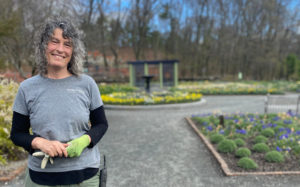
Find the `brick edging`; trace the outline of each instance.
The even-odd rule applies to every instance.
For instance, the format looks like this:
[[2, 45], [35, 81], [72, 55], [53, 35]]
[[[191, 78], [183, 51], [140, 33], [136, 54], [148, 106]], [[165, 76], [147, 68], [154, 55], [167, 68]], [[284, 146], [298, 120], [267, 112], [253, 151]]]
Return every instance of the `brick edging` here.
[[188, 123], [192, 128], [198, 135], [199, 136], [206, 146], [214, 156], [220, 165], [223, 171], [226, 176], [236, 176], [255, 175], [299, 175], [300, 173], [300, 171], [283, 171], [265, 172], [231, 172], [227, 164], [209, 141], [200, 131], [194, 123], [189, 117], [185, 117]]
[[0, 181], [3, 182], [11, 181], [12, 180], [23, 172], [24, 172], [27, 167], [27, 162], [23, 164], [11, 172], [8, 176], [4, 176], [0, 177]]

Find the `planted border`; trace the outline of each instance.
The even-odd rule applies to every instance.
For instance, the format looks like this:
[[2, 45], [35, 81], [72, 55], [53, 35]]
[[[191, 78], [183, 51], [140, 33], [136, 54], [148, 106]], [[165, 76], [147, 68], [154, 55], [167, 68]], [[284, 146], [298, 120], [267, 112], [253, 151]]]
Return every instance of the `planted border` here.
[[221, 153], [218, 152], [213, 144], [207, 139], [206, 135], [208, 134], [204, 135], [199, 128], [199, 125], [195, 124], [192, 120], [192, 119], [187, 117], [186, 119], [188, 123], [198, 135], [202, 140], [207, 147], [209, 149], [220, 165], [224, 173], [228, 176], [247, 175], [273, 175], [292, 174], [300, 174], [300, 171], [259, 171], [251, 170], [251, 172], [247, 171], [241, 171], [243, 172], [232, 170], [230, 167], [223, 158]]

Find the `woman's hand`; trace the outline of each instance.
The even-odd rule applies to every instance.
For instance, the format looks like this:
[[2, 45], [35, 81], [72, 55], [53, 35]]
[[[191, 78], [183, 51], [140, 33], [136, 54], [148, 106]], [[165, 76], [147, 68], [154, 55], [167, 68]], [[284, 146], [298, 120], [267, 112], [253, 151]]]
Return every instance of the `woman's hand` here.
[[90, 136], [85, 134], [80, 137], [73, 140], [69, 142], [68, 143], [69, 146], [68, 146], [67, 150], [69, 157], [76, 157], [80, 156], [83, 150], [90, 144], [91, 140]]
[[68, 148], [68, 144], [59, 142], [60, 141], [53, 141], [45, 139], [40, 137], [35, 137], [37, 138], [34, 138], [31, 144], [33, 149], [38, 149], [49, 155], [51, 157], [59, 156], [62, 157], [62, 156], [67, 157], [68, 155], [66, 148], [67, 146]]

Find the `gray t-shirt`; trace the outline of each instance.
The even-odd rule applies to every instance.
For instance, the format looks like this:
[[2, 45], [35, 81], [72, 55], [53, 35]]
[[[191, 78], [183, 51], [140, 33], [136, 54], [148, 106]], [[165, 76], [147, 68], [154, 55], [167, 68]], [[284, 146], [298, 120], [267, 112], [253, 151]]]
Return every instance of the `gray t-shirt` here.
[[[50, 79], [37, 75], [26, 80], [21, 83], [14, 102], [13, 111], [29, 116], [32, 130], [33, 133], [49, 140], [57, 140], [66, 143], [85, 134], [90, 129], [89, 122], [89, 118], [90, 110], [93, 110], [103, 105], [98, 87], [94, 80], [90, 77], [86, 75], [72, 76], [62, 79]], [[86, 148], [79, 157], [70, 158], [60, 157], [55, 157], [53, 166], [49, 162], [44, 170], [40, 168], [43, 157], [34, 157], [29, 154], [28, 167], [34, 171], [49, 172], [61, 172], [75, 170], [79, 170], [90, 167], [91, 168], [98, 168], [100, 164], [100, 154], [97, 145], [92, 148]]]

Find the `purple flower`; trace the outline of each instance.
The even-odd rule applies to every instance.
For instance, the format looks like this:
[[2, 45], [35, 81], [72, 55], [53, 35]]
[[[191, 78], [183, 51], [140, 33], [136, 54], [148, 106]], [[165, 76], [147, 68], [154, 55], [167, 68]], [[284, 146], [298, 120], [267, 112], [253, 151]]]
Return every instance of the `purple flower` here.
[[250, 120], [248, 121], [253, 122], [254, 120], [254, 118], [252, 117], [248, 119]]
[[264, 129], [268, 127], [266, 125], [262, 125], [262, 129]]
[[277, 116], [272, 119], [275, 121], [277, 121], [281, 118]]
[[300, 131], [299, 130], [295, 132], [296, 135], [300, 135]]
[[280, 129], [279, 127], [279, 132], [281, 132], [285, 130], [282, 126]]
[[206, 121], [202, 123], [205, 127], [208, 123], [209, 122], [207, 122]]
[[286, 113], [290, 116], [295, 116], [295, 114], [290, 110]]
[[236, 133], [245, 134], [247, 133], [247, 131], [243, 129], [239, 130], [240, 129], [236, 129]]
[[292, 120], [284, 120], [284, 123], [287, 124], [291, 124], [292, 122]]
[[284, 134], [280, 136], [279, 139], [279, 140], [286, 139], [290, 136], [288, 134]]
[[224, 134], [224, 130], [222, 128], [219, 132], [219, 134]]
[[286, 131], [289, 135], [291, 133], [291, 129], [289, 128], [285, 128]]
[[276, 149], [279, 153], [280, 152], [283, 150], [281, 148], [277, 146]]
[[234, 122], [237, 123], [239, 122], [239, 119], [235, 119]]
[[205, 128], [209, 131], [212, 131], [213, 129], [213, 127], [212, 126], [208, 126]]
[[233, 119], [233, 117], [231, 116], [225, 116], [224, 119]]

